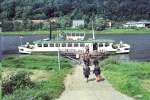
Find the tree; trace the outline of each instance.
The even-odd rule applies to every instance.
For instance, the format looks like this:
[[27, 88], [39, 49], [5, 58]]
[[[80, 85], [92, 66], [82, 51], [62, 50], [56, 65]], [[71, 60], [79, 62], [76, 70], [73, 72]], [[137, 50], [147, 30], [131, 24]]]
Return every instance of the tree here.
[[8, 31], [13, 31], [13, 22], [12, 21], [4, 20], [3, 20], [2, 24], [3, 30], [3, 32]]
[[70, 17], [66, 15], [67, 16], [60, 17], [58, 21], [60, 23], [60, 27], [63, 28], [70, 27], [71, 25], [71, 18]]
[[13, 31], [23, 31], [23, 26], [21, 22], [15, 21], [13, 24], [14, 28], [13, 26]]

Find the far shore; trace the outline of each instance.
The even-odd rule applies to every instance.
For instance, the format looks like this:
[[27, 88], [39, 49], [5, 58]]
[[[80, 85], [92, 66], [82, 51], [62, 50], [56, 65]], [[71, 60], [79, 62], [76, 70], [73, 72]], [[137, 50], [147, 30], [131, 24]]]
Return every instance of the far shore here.
[[[95, 31], [95, 34], [103, 34], [107, 35], [116, 34], [150, 34], [150, 28], [146, 28], [132, 29], [117, 29], [111, 28], [113, 29], [108, 29], [101, 31]], [[49, 31], [47, 30], [38, 30], [36, 31], [23, 31], [9, 32], [0, 32], [0, 35], [48, 35], [49, 33]], [[55, 30], [51, 32], [54, 34], [56, 34], [64, 32], [66, 33], [69, 32], [67, 33], [72, 32], [79, 33], [92, 34], [92, 31], [91, 30], [83, 29], [64, 29], [62, 30]]]

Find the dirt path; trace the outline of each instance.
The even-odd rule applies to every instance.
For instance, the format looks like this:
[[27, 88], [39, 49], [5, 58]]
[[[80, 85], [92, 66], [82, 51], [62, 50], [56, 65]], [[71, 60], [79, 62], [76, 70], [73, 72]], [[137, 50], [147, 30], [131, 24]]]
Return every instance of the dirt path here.
[[114, 89], [112, 87], [108, 82], [106, 79], [104, 81], [98, 82], [95, 81], [95, 76], [91, 73], [89, 80], [91, 80], [87, 83], [86, 83], [83, 77], [82, 72], [82, 66], [80, 65], [78, 65], [75, 69], [74, 73], [72, 75], [68, 75], [68, 76], [65, 81], [65, 85], [66, 89], [58, 100], [133, 100], [133, 99], [127, 96], [122, 94]]

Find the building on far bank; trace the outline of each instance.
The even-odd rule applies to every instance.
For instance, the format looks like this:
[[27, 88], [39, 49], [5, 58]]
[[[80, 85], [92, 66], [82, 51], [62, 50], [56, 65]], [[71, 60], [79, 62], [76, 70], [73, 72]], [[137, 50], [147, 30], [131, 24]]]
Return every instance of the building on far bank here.
[[84, 20], [73, 20], [72, 23], [72, 27], [75, 28], [80, 26], [84, 26], [85, 22], [84, 24]]
[[145, 20], [143, 21], [130, 21], [122, 25], [127, 28], [130, 27], [135, 27], [139, 28], [146, 27], [150, 28], [150, 21]]
[[31, 20], [34, 24], [38, 24], [42, 23], [45, 24], [43, 23], [48, 23], [48, 20]]
[[0, 32], [2, 32], [2, 22], [0, 22]]

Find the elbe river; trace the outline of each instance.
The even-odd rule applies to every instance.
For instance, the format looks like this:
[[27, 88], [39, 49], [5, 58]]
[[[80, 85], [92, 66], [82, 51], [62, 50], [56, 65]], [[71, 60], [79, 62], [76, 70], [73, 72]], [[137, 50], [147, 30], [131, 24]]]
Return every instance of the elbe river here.
[[[128, 54], [116, 55], [115, 57], [118, 59], [136, 60], [143, 61], [150, 61], [150, 34], [142, 34], [138, 35], [136, 34], [130, 35], [132, 34], [128, 35], [116, 35], [112, 34], [114, 35], [95, 35], [96, 39], [109, 39], [117, 41], [117, 42], [122, 41], [131, 45], [131, 52]], [[20, 36], [0, 36], [0, 56], [1, 58], [7, 55], [14, 54], [18, 54], [18, 51], [17, 46], [21, 45], [21, 40], [23, 45], [24, 44], [27, 42], [34, 42], [32, 41], [43, 39], [48, 37], [48, 35], [30, 35], [28, 36], [23, 36], [23, 38], [20, 38]], [[91, 35], [87, 35], [86, 38], [90, 38], [93, 36]]]

